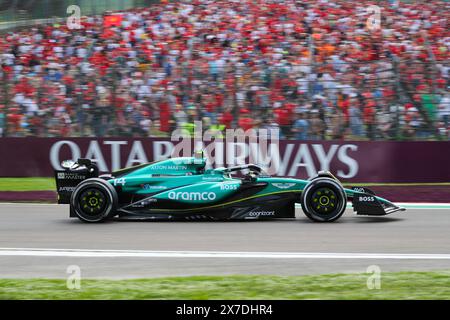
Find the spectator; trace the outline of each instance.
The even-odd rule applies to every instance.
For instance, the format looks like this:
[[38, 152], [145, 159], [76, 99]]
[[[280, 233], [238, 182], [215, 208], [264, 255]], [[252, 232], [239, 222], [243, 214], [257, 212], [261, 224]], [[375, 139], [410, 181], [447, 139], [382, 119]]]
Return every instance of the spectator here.
[[[146, 8], [137, 8], [122, 12], [118, 25], [105, 25], [105, 17], [83, 17], [81, 30], [68, 30], [65, 25], [43, 25], [6, 33], [0, 36], [0, 76], [4, 85], [0, 86], [0, 94], [8, 107], [5, 121], [13, 126], [8, 135], [36, 135], [45, 136], [61, 134], [73, 136], [98, 135], [168, 135], [188, 117], [192, 120], [205, 118], [216, 119], [227, 128], [279, 126], [284, 137], [289, 138], [299, 136], [294, 120], [299, 120], [296, 114], [301, 109], [303, 119], [309, 124], [307, 139], [345, 138], [347, 125], [354, 137], [390, 139], [397, 128], [409, 138], [430, 138], [428, 132], [439, 120], [448, 128], [448, 105], [449, 35], [450, 4], [444, 0], [404, 3], [392, 6], [387, 2], [377, 2], [383, 13], [381, 30], [366, 29], [368, 0], [353, 3], [343, 0], [332, 1], [295, 0], [277, 1], [266, 0], [218, 1], [197, 0], [191, 1], [162, 2]], [[402, 120], [389, 114], [388, 106], [412, 103], [417, 110], [412, 120]], [[248, 115], [238, 111], [248, 110]], [[411, 118], [406, 110], [405, 117]]]
[[5, 118], [4, 105], [0, 104], [0, 137], [4, 136], [3, 135], [3, 133], [5, 126]]
[[239, 121], [238, 122], [239, 128], [244, 130], [245, 131], [252, 129], [254, 126], [254, 122], [252, 118], [250, 117], [250, 113], [248, 109], [242, 109], [240, 113]]
[[440, 121], [442, 121], [444, 126], [448, 128], [450, 123], [450, 94], [447, 92], [443, 98], [441, 100], [439, 104], [438, 111], [438, 116]]
[[318, 110], [313, 110], [311, 113], [311, 117], [310, 121], [311, 127], [311, 140], [321, 140], [324, 133], [325, 128], [325, 124], [321, 118], [320, 120], [320, 116]]
[[362, 137], [364, 134], [363, 122], [361, 110], [356, 99], [352, 99], [350, 103], [349, 109], [348, 114], [349, 112], [349, 123], [352, 135], [358, 137]]
[[294, 127], [293, 130], [295, 134], [295, 139], [300, 140], [308, 140], [309, 138], [309, 123], [307, 119], [305, 119], [305, 113], [301, 112], [297, 115], [297, 119], [294, 123]]

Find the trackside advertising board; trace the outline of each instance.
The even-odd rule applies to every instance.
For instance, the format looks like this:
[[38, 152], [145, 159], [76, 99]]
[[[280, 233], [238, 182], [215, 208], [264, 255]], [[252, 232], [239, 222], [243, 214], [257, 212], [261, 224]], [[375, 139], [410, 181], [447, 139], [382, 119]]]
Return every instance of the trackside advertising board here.
[[101, 172], [107, 172], [142, 163], [160, 160], [173, 156], [191, 156], [195, 150], [203, 149], [210, 160], [209, 167], [229, 166], [246, 163], [255, 163], [265, 166], [271, 175], [300, 178], [307, 178], [313, 176], [320, 170], [331, 170], [342, 182], [388, 183], [450, 182], [450, 142], [440, 142], [342, 141], [301, 141], [281, 140], [261, 147], [258, 143], [246, 142], [210, 142], [190, 148], [180, 148], [180, 142], [157, 138], [22, 138], [0, 138], [0, 177], [53, 176], [53, 169], [60, 169], [60, 161], [67, 159], [88, 158], [95, 160]]

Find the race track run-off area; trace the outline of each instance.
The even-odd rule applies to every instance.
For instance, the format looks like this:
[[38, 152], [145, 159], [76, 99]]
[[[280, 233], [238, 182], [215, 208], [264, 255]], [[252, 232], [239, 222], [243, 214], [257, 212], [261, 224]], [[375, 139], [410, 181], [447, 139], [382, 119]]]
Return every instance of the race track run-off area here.
[[0, 272], [2, 278], [67, 278], [68, 266], [79, 266], [83, 278], [133, 278], [198, 275], [264, 274], [273, 275], [295, 275], [333, 273], [366, 272], [370, 266], [377, 266], [383, 271], [402, 271], [441, 270], [450, 268], [450, 205], [410, 205], [406, 211], [383, 217], [373, 217], [357, 216], [350, 210], [336, 223], [313, 223], [304, 216], [300, 209], [296, 210], [297, 219], [264, 221], [220, 222], [128, 222], [112, 221], [100, 224], [85, 224], [76, 219], [68, 219], [68, 206], [47, 204], [16, 204], [2, 203], [0, 207]]

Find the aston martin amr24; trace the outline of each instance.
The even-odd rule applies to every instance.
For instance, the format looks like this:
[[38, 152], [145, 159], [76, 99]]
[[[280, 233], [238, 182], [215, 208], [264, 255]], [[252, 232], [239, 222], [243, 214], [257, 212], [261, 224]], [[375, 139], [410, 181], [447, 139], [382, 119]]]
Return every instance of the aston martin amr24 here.
[[250, 164], [224, 168], [206, 169], [206, 159], [201, 156], [174, 158], [140, 165], [101, 175], [95, 163], [88, 159], [62, 161], [62, 170], [56, 170], [55, 174], [59, 204], [70, 204], [70, 217], [76, 217], [85, 222], [100, 222], [113, 218], [121, 220], [159, 219], [178, 220], [227, 220], [295, 218], [295, 204], [300, 204], [305, 215], [310, 219], [317, 222], [329, 222], [338, 220], [344, 213], [348, 200], [352, 203], [354, 212], [359, 215], [383, 216], [404, 209], [376, 195], [370, 190], [364, 187], [344, 188], [340, 181], [330, 172], [320, 172], [313, 178], [306, 180], [268, 176], [260, 166]]

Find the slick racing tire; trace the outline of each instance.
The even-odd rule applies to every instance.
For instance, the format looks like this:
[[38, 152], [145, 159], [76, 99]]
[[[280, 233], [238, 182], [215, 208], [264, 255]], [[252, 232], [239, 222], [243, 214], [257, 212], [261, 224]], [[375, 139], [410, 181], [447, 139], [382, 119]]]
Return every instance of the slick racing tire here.
[[313, 180], [307, 184], [301, 195], [301, 204], [304, 214], [310, 219], [317, 222], [330, 222], [335, 221], [341, 217], [345, 210], [347, 199], [345, 192], [341, 184], [337, 181], [331, 178], [325, 177], [321, 177]]
[[117, 208], [118, 200], [117, 192], [112, 185], [103, 179], [95, 178], [91, 178], [80, 183], [73, 192], [71, 197], [70, 204], [73, 211], [80, 220], [91, 223], [102, 222], [114, 216]]

